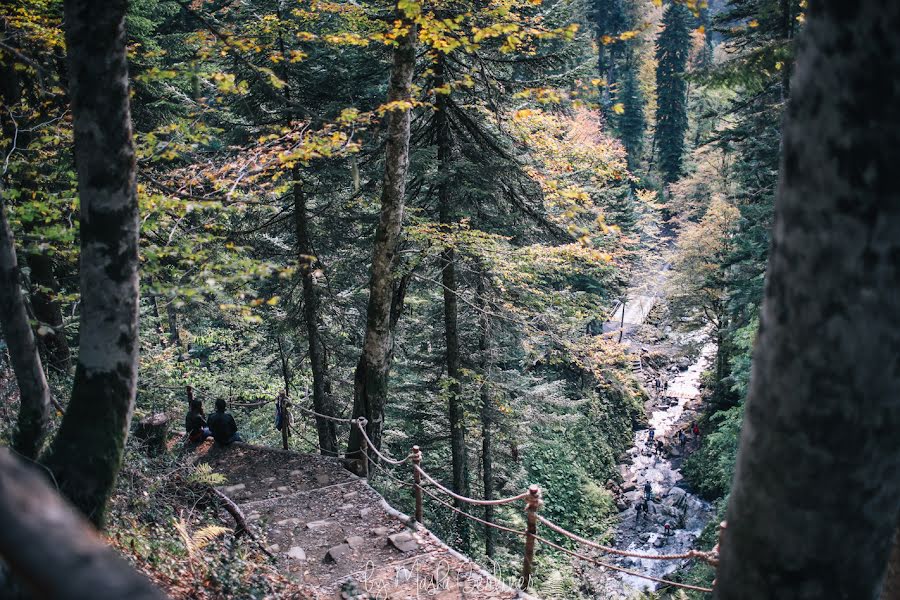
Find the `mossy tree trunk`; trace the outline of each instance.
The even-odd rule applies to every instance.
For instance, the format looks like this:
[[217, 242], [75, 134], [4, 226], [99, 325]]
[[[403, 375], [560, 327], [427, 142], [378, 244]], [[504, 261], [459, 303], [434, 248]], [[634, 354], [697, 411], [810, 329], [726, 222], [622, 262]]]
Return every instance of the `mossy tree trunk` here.
[[[302, 288], [304, 317], [307, 332], [310, 364], [313, 382], [313, 407], [316, 412], [328, 415], [334, 415], [332, 399], [328, 393], [329, 385], [325, 350], [322, 338], [322, 327], [320, 294], [316, 281], [317, 261], [310, 236], [307, 209], [306, 195], [302, 188], [300, 178], [299, 168], [293, 168], [293, 180], [294, 210], [298, 257]], [[326, 419], [316, 418], [316, 427], [321, 454], [328, 456], [337, 456], [337, 436], [335, 422]]]
[[[376, 229], [370, 279], [366, 329], [362, 353], [355, 371], [353, 416], [367, 418], [366, 434], [377, 448], [381, 445], [384, 411], [394, 343], [394, 328], [402, 305], [405, 283], [396, 279], [394, 270], [396, 253], [401, 233], [406, 191], [406, 181], [409, 164], [410, 107], [402, 106], [386, 112], [387, 136], [379, 222]], [[415, 65], [416, 25], [406, 19], [402, 9], [398, 9], [398, 17], [409, 31], [399, 38], [393, 53], [393, 61], [387, 99], [388, 103], [410, 101], [412, 80]], [[349, 438], [348, 455], [359, 457], [363, 442], [359, 429], [352, 427]]]
[[81, 254], [80, 259], [81, 312], [78, 360], [70, 404], [45, 461], [62, 493], [95, 524], [100, 527], [120, 464], [132, 415], [138, 364], [138, 213], [125, 40], [126, 0], [65, 0], [64, 7], [80, 209]]
[[[469, 489], [465, 435], [465, 418], [463, 400], [461, 396], [461, 375], [458, 318], [458, 290], [456, 270], [456, 250], [451, 242], [441, 252], [441, 277], [443, 298], [447, 377], [448, 415], [451, 443], [452, 486], [455, 492], [467, 496]], [[442, 229], [447, 234], [451, 234], [454, 220], [451, 187], [453, 152], [453, 143], [447, 94], [437, 92], [435, 121], [438, 167], [437, 191], [439, 206], [439, 218]], [[456, 513], [456, 526], [462, 549], [468, 549], [470, 540], [468, 519], [463, 513]], [[439, 55], [434, 66], [434, 88], [440, 90], [445, 86], [445, 56]], [[465, 506], [455, 499], [454, 504], [461, 510], [465, 510]]]
[[[493, 499], [493, 433], [492, 429], [494, 412], [490, 381], [492, 362], [490, 342], [490, 324], [484, 279], [486, 275], [481, 274], [477, 285], [478, 305], [481, 312], [479, 319], [480, 325], [479, 348], [483, 381], [480, 389], [481, 407], [482, 451], [482, 475], [484, 499], [489, 500]], [[493, 558], [495, 553], [495, 529], [488, 525], [484, 525], [485, 553], [489, 558]], [[490, 505], [485, 505], [483, 519], [488, 523], [493, 523], [494, 517], [494, 508]]]
[[8, 220], [5, 204], [0, 199], [0, 323], [20, 392], [20, 405], [16, 429], [13, 440], [13, 448], [27, 458], [35, 458], [40, 450], [48, 430], [50, 418], [50, 393], [23, 298], [13, 236]]
[[763, 306], [735, 479], [730, 497], [715, 596], [724, 599], [789, 598], [799, 600], [829, 598], [877, 599], [900, 512], [900, 217], [900, 175], [896, 163], [900, 141], [900, 4], [890, 0], [823, 0], [809, 3], [785, 120], [781, 172]]

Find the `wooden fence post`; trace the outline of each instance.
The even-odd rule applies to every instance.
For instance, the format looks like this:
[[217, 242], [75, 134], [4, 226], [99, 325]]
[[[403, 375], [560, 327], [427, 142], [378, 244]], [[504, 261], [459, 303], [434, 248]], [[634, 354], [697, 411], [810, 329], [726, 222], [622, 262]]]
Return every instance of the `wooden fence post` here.
[[[361, 456], [361, 466], [362, 476], [367, 479], [369, 478], [369, 451], [368, 442], [365, 436], [362, 436], [362, 442], [360, 450]], [[368, 421], [365, 417], [358, 417], [357, 426], [361, 429], [361, 433], [365, 433], [365, 429]]]
[[533, 569], [533, 563], [537, 522], [537, 513], [542, 503], [540, 487], [536, 485], [531, 485], [528, 490], [528, 495], [526, 499], [527, 535], [526, 534], [525, 552], [522, 573], [522, 589], [526, 590], [530, 587]]
[[412, 448], [411, 458], [413, 466], [413, 471], [415, 502], [415, 519], [419, 524], [423, 524], [423, 495], [422, 493], [420, 467], [422, 458], [420, 447], [415, 444]]

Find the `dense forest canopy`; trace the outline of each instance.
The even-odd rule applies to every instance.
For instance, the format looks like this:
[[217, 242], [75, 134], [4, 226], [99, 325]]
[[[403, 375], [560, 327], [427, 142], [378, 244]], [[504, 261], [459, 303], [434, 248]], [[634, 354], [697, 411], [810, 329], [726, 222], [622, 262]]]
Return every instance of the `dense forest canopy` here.
[[[19, 518], [14, 507], [31, 495], [67, 515], [67, 526], [46, 541], [74, 573], [81, 555], [108, 565], [108, 575], [86, 571], [79, 586], [158, 597], [133, 566], [171, 597], [314, 597], [327, 591], [307, 543], [281, 548], [280, 528], [316, 529], [313, 517], [260, 518], [256, 502], [290, 508], [297, 494], [310, 494], [301, 511], [331, 508], [326, 491], [353, 473], [447, 544], [494, 571], [518, 572], [526, 555], [522, 586], [545, 598], [668, 597], [822, 597], [887, 598], [898, 589], [898, 551], [881, 585], [900, 511], [898, 503], [897, 206], [888, 157], [896, 148], [900, 10], [885, 0], [844, 4], [835, 0], [422, 0], [376, 1], [15, 0], [0, 7], [0, 436], [0, 514], [18, 524], [0, 539], [4, 591], [66, 597], [65, 573], [40, 588], [41, 558], [14, 550], [42, 518]], [[347, 532], [322, 545], [330, 576], [365, 553]], [[577, 536], [636, 554], [608, 565], [589, 555]], [[643, 572], [645, 553], [682, 555], [669, 567]], [[318, 487], [279, 486], [285, 476], [317, 479]], [[855, 488], [834, 503], [825, 496], [834, 484]], [[537, 513], [546, 538], [532, 560]], [[824, 516], [839, 522], [829, 533], [812, 533]], [[819, 562], [802, 540], [830, 549]], [[239, 434], [216, 429], [231, 414]], [[31, 476], [12, 455], [40, 466]], [[93, 539], [92, 526], [117, 553]]]

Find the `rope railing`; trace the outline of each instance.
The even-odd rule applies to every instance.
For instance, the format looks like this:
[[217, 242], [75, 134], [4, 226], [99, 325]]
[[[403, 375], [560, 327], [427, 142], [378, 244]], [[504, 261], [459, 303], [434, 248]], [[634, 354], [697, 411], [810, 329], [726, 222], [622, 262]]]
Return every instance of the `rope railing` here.
[[[404, 458], [399, 460], [389, 457], [376, 446], [366, 432], [367, 420], [363, 417], [347, 419], [320, 413], [314, 410], [296, 406], [301, 413], [311, 416], [357, 427], [365, 444], [365, 451], [360, 452], [363, 476], [369, 478], [369, 465], [382, 472], [399, 485], [413, 488], [415, 499], [415, 521], [421, 525], [424, 521], [423, 494], [445, 507], [471, 520], [504, 532], [525, 537], [525, 547], [521, 580], [524, 590], [530, 586], [536, 541], [580, 560], [608, 569], [661, 584], [711, 594], [711, 588], [681, 583], [650, 575], [603, 561], [569, 549], [537, 534], [537, 525], [541, 524], [551, 531], [575, 542], [605, 553], [631, 558], [657, 560], [682, 560], [699, 559], [714, 567], [718, 565], [718, 543], [712, 551], [691, 550], [676, 554], [653, 554], [621, 550], [592, 541], [567, 530], [538, 514], [543, 502], [540, 488], [535, 485], [529, 486], [528, 490], [514, 496], [498, 499], [477, 499], [461, 495], [443, 485], [421, 467], [422, 455], [419, 446], [413, 446], [411, 452]], [[527, 531], [517, 530], [477, 517], [442, 499], [423, 484], [423, 480], [438, 491], [458, 502], [476, 506], [502, 506], [525, 500]], [[376, 462], [369, 462], [369, 450], [386, 465], [399, 466], [411, 461], [413, 482], [404, 481]], [[720, 526], [720, 542], [725, 526], [724, 521]]]
[[631, 558], [658, 560], [676, 560], [698, 558], [712, 564], [713, 558], [710, 553], [697, 550], [690, 550], [686, 552], [677, 554], [656, 554], [642, 553], [622, 550], [597, 543], [577, 535], [552, 522], [539, 514], [538, 518], [539, 522], [555, 532], [579, 543], [599, 550], [603, 552]]
[[528, 491], [524, 492], [515, 496], [501, 499], [491, 500], [483, 500], [475, 499], [459, 495], [439, 483], [419, 466], [415, 464], [414, 469], [430, 483], [443, 492], [456, 500], [469, 504], [483, 506], [495, 506], [508, 504], [522, 500], [528, 496]]
[[691, 585], [673, 581], [645, 574], [638, 571], [615, 565], [575, 552], [544, 538], [536, 535], [535, 539], [546, 545], [573, 557], [595, 564], [604, 568], [624, 573], [633, 576], [662, 584], [700, 592], [711, 593], [713, 592], [712, 588]]

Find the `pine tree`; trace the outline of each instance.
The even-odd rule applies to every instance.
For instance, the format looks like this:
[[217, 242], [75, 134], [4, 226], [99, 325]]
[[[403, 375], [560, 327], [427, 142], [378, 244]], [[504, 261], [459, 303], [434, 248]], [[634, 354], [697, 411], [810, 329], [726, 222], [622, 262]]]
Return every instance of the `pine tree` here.
[[656, 56], [658, 62], [657, 79], [658, 106], [656, 115], [657, 125], [656, 133], [659, 150], [659, 170], [666, 184], [674, 182], [682, 175], [685, 134], [688, 126], [687, 113], [687, 83], [683, 76], [686, 68], [691, 42], [690, 30], [693, 16], [688, 8], [680, 4], [670, 4], [663, 15], [663, 29], [657, 41]]
[[644, 98], [637, 79], [637, 66], [633, 56], [629, 56], [624, 72], [621, 88], [618, 95], [624, 110], [619, 120], [619, 130], [621, 139], [626, 151], [629, 170], [633, 172], [638, 168], [643, 150], [643, 142], [646, 125], [644, 110]]

